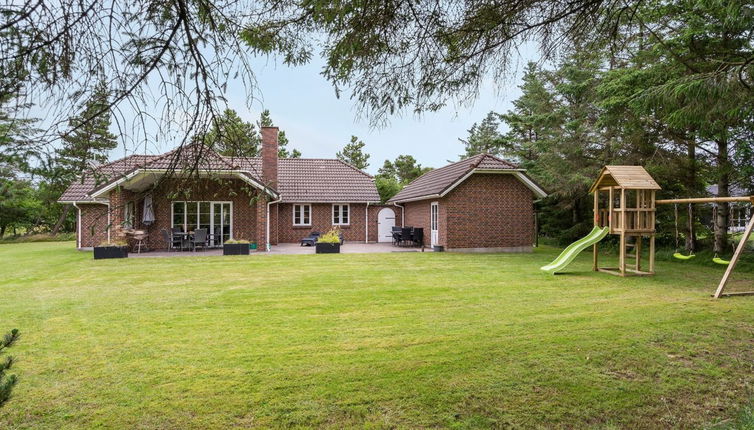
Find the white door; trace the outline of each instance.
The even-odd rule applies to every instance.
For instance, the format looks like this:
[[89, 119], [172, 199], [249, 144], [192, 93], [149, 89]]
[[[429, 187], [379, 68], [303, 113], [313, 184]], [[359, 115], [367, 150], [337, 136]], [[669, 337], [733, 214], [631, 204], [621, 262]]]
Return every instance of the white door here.
[[390, 208], [382, 208], [378, 213], [378, 242], [392, 242], [392, 229], [395, 225], [395, 212]]
[[439, 209], [438, 202], [432, 202], [430, 209], [430, 222], [431, 242], [431, 246], [439, 245]]

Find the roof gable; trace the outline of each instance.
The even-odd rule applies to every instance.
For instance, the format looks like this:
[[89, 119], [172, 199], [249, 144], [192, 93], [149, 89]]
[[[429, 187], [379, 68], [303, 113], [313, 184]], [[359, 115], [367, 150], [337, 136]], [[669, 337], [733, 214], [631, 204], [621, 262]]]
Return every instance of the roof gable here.
[[609, 165], [602, 168], [597, 180], [593, 183], [589, 190], [590, 193], [603, 186], [615, 186], [627, 189], [637, 189], [660, 190], [661, 188], [646, 170], [641, 166], [617, 165]]
[[84, 172], [81, 177], [71, 183], [59, 199], [60, 202], [78, 202], [95, 201], [89, 194], [96, 189], [120, 178], [127, 172], [142, 168], [154, 159], [160, 157], [153, 155], [131, 155], [93, 168], [92, 171]]
[[433, 197], [441, 195], [474, 170], [485, 171], [507, 171], [516, 172], [520, 171], [514, 164], [488, 154], [479, 154], [469, 158], [429, 171], [410, 183], [391, 199], [390, 202], [396, 202]]

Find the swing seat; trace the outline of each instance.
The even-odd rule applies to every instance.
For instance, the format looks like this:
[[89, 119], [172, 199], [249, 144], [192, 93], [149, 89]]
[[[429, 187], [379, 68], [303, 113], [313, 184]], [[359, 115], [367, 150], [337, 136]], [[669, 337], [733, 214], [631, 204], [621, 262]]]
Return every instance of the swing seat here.
[[685, 255], [678, 252], [677, 252], [673, 254], [673, 257], [679, 260], [689, 260], [695, 257], [695, 254]]
[[726, 260], [724, 260], [718, 257], [714, 257], [712, 260], [714, 263], [727, 266], [728, 265], [730, 264], [730, 261]]

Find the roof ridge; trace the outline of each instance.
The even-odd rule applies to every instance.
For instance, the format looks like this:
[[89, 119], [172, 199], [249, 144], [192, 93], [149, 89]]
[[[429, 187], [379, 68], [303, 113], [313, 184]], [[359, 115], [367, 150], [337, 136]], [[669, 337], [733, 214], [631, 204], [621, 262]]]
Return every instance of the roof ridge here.
[[180, 145], [172, 150], [169, 151], [161, 155], [158, 159], [153, 161], [158, 161], [163, 159], [168, 156], [177, 153], [180, 157], [180, 154], [184, 153], [188, 149], [192, 149], [195, 147], [200, 147], [205, 149], [223, 162], [232, 169], [235, 167], [222, 155], [216, 151], [210, 146], [203, 143], [203, 142], [196, 141], [184, 145]]
[[[491, 158], [504, 164], [506, 164], [512, 167], [517, 169], [521, 167], [520, 166], [507, 160], [494, 155], [486, 152], [482, 154], [486, 157], [487, 157]], [[482, 158], [478, 164], [480, 164], [484, 157], [482, 157]]]
[[342, 161], [336, 158], [312, 157], [300, 157], [292, 158], [288, 157], [290, 158], [279, 158], [279, 160], [297, 160], [324, 161]]
[[458, 164], [459, 163], [466, 162], [473, 159], [473, 158], [478, 157], [483, 158], [482, 156], [486, 154], [484, 153], [479, 153], [481, 154], [476, 154], [472, 156], [453, 162], [439, 168], [434, 169], [432, 170], [437, 170], [441, 169]]
[[373, 178], [375, 177], [367, 173], [353, 165], [342, 160], [336, 158], [335, 160], [339, 162], [364, 175], [371, 179], [375, 179]]
[[479, 162], [472, 164], [471, 169], [467, 169], [466, 172], [476, 167], [483, 158], [481, 156], [485, 154], [477, 154], [473, 156], [465, 158], [465, 159], [454, 162], [438, 168], [432, 168], [428, 171], [424, 173], [420, 176], [416, 178], [410, 183], [405, 186], [408, 187], [412, 183], [423, 177], [428, 174], [435, 172], [439, 172], [452, 166], [454, 166], [460, 163], [469, 161], [475, 157], [480, 157], [480, 158]]
[[132, 155], [127, 155], [118, 159], [111, 161], [95, 166], [94, 167], [95, 170], [98, 169], [105, 167], [110, 166], [113, 164], [124, 161], [131, 158], [138, 156], [147, 157], [158, 157], [157, 155], [143, 154], [130, 154]]

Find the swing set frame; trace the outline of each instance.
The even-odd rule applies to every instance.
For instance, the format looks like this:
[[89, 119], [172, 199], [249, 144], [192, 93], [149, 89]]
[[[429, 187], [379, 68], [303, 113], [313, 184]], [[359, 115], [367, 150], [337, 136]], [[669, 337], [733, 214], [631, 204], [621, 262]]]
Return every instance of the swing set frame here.
[[[602, 168], [598, 177], [588, 191], [594, 198], [594, 225], [601, 228], [609, 227], [609, 233], [618, 235], [620, 239], [618, 267], [600, 267], [598, 243], [593, 244], [593, 270], [620, 276], [638, 275], [642, 276], [653, 275], [655, 263], [656, 204], [683, 204], [748, 202], [754, 205], [754, 196], [736, 197], [718, 197], [663, 199], [656, 199], [656, 193], [662, 189], [642, 166], [609, 165]], [[735, 296], [754, 295], [754, 291], [724, 292], [727, 284], [754, 229], [754, 216], [752, 216], [717, 288], [712, 297], [717, 298]], [[649, 245], [647, 270], [642, 267], [642, 240], [648, 237]], [[678, 218], [676, 205], [676, 242], [678, 238], [677, 222]]]
[[[728, 292], [724, 292], [728, 282], [750, 237], [754, 228], [754, 215], [748, 222], [743, 235], [737, 246], [733, 256], [713, 296], [716, 299], [721, 297], [736, 296], [754, 295], [754, 291]], [[677, 204], [686, 203], [690, 204], [699, 203], [714, 203], [737, 202], [750, 202], [754, 206], [754, 196], [747, 196], [745, 197], [721, 197], [699, 198], [674, 199], [656, 200], [656, 204]]]

